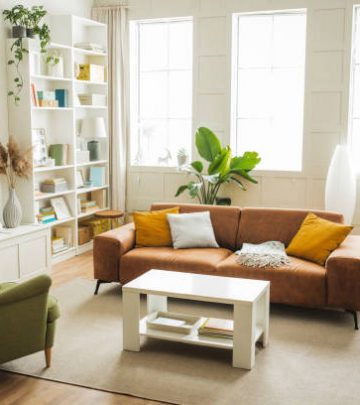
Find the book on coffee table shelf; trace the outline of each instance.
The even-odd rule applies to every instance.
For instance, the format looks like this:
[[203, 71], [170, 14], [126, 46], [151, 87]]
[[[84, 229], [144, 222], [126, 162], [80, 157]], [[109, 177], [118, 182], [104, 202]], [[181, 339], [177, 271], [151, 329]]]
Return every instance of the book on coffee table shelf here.
[[208, 318], [200, 327], [198, 330], [198, 334], [201, 335], [213, 337], [227, 338], [231, 339], [233, 337], [234, 325], [233, 320], [220, 319], [216, 318]]

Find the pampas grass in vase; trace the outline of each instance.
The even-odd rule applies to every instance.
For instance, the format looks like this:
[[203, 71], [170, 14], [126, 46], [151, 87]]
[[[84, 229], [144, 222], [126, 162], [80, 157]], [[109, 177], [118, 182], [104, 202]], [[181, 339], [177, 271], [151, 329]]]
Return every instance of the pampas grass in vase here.
[[9, 197], [3, 211], [3, 217], [4, 223], [7, 228], [14, 228], [20, 225], [22, 217], [22, 210], [21, 205], [16, 195], [15, 189], [17, 178], [25, 178], [27, 180], [32, 171], [32, 148], [25, 151], [21, 151], [15, 139], [11, 135], [6, 147], [0, 141], [0, 174], [2, 174], [6, 177], [9, 189]]

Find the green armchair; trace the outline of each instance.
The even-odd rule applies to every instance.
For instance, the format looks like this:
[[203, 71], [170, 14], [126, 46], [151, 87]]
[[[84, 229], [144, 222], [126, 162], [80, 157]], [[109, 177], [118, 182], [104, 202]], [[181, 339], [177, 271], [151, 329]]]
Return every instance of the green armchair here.
[[51, 351], [54, 341], [56, 319], [60, 316], [59, 309], [56, 299], [48, 295], [49, 290], [51, 283], [50, 277], [46, 275], [41, 275], [20, 284], [12, 283], [6, 283], [0, 284], [0, 364], [9, 361], [40, 351], [45, 350], [46, 367], [50, 367], [51, 361]]

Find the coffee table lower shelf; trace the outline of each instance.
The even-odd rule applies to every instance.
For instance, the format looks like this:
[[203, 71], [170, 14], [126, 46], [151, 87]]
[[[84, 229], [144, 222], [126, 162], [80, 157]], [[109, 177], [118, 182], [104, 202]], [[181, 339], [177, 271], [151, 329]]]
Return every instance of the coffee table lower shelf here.
[[[181, 333], [164, 331], [152, 329], [148, 329], [146, 322], [148, 317], [144, 317], [140, 322], [140, 326], [139, 331], [141, 336], [157, 339], [184, 343], [202, 346], [221, 348], [228, 349], [233, 349], [233, 339], [211, 337], [203, 335], [198, 335], [197, 330], [190, 334], [185, 334]], [[256, 326], [255, 331], [255, 343], [261, 338], [263, 334], [263, 330], [260, 326]], [[202, 321], [205, 322], [207, 318], [202, 318]]]

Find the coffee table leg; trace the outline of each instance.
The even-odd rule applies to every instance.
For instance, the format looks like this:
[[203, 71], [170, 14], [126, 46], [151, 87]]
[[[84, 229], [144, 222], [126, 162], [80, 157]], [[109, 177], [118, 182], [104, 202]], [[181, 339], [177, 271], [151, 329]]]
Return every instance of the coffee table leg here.
[[269, 286], [267, 289], [260, 299], [257, 305], [257, 322], [262, 326], [263, 330], [262, 342], [262, 346], [265, 347], [268, 345], [269, 341], [269, 322], [270, 300], [270, 291]]
[[122, 297], [123, 299], [123, 344], [124, 350], [135, 351], [140, 351], [140, 336], [139, 332], [140, 312], [140, 294], [132, 292], [123, 291]]
[[233, 367], [244, 368], [249, 370], [254, 366], [255, 360], [255, 305], [251, 304], [247, 305], [241, 304], [234, 304], [234, 328], [233, 351]]
[[167, 310], [167, 298], [166, 296], [152, 295], [148, 294], [147, 297], [147, 310], [148, 314], [149, 314], [156, 311], [161, 311], [166, 312]]

